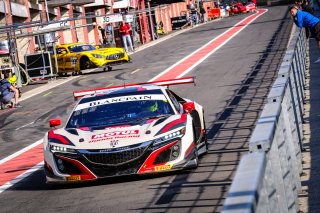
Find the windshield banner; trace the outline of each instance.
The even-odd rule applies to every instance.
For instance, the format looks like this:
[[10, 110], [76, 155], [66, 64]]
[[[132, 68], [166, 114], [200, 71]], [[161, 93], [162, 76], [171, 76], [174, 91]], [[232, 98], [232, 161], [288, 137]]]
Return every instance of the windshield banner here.
[[98, 106], [103, 105], [118, 103], [125, 102], [135, 101], [139, 101], [158, 100], [167, 101], [166, 97], [163, 95], [135, 95], [133, 96], [126, 96], [116, 97], [98, 100], [80, 104], [76, 107], [75, 111]]

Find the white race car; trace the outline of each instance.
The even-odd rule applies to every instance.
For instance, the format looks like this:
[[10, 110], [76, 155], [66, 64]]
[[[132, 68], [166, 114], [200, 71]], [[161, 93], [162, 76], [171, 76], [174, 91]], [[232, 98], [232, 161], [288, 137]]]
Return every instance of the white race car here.
[[194, 168], [198, 167], [198, 156], [207, 152], [207, 143], [203, 107], [192, 101], [179, 97], [166, 86], [181, 84], [194, 83], [193, 76], [179, 79], [152, 82], [73, 92], [76, 98], [82, 97], [75, 107], [65, 126], [59, 129], [55, 127], [61, 125], [61, 121], [57, 119], [50, 120], [50, 127], [54, 127], [44, 136], [44, 150], [45, 172], [48, 183], [56, 183], [94, 180], [114, 176], [155, 173], [166, 171]]

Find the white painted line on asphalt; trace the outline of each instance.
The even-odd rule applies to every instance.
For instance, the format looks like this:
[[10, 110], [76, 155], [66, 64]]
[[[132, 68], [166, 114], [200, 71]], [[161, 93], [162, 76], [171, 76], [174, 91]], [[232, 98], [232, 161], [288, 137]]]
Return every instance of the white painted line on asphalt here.
[[22, 126], [15, 129], [15, 130], [19, 130], [20, 129], [28, 126], [33, 124], [34, 122], [35, 121], [28, 123]]
[[45, 97], [51, 94], [53, 92], [51, 91], [43, 95]]
[[4, 158], [0, 160], [0, 165], [10, 160], [11, 160], [16, 157], [29, 150], [37, 146], [43, 142], [43, 139], [41, 139], [34, 143], [14, 153], [9, 156]]
[[136, 73], [140, 71], [140, 69], [136, 69], [130, 73], [132, 74]]
[[[79, 76], [74, 76], [61, 81], [61, 82], [54, 84], [55, 83], [47, 84], [45, 85], [35, 89], [36, 90], [32, 90], [25, 93], [24, 94], [20, 100], [21, 101], [19, 102], [24, 101], [32, 97], [42, 93], [56, 87], [66, 83], [77, 78], [79, 78]], [[37, 90], [36, 91], [36, 92], [33, 91]]]
[[[204, 57], [199, 60], [198, 62], [191, 66], [184, 72], [180, 74], [177, 78], [180, 78], [188, 73], [197, 66], [201, 63], [218, 50], [222, 47], [241, 32], [254, 21], [262, 15], [267, 12], [268, 12], [268, 9], [265, 9], [265, 12], [260, 14], [253, 19], [251, 21], [247, 23], [245, 27], [241, 28], [238, 32], [235, 33], [222, 43], [217, 47], [214, 49]], [[233, 29], [235, 27], [232, 27], [223, 34], [220, 35], [214, 39], [213, 40], [217, 39], [224, 35], [226, 33]]]
[[[0, 187], [0, 193], [1, 193], [12, 186], [31, 174], [36, 171], [42, 168], [43, 166], [43, 162], [41, 162], [17, 177], [16, 178]], [[38, 141], [20, 150], [5, 158], [0, 160], [0, 165], [14, 158], [31, 149], [35, 147], [43, 142], [42, 138], [41, 140]], [[21, 98], [20, 101], [22, 101], [32, 97], [48, 90], [68, 82], [74, 79], [79, 78], [79, 76], [75, 76], [70, 78], [69, 78], [57, 84], [56, 84], [48, 89], [44, 89], [42, 90], [38, 88], [36, 89], [40, 90], [35, 93], [31, 94], [28, 96]], [[157, 44], [172, 37], [192, 29], [192, 28], [185, 30], [175, 34], [176, 35], [167, 36], [162, 40], [158, 42], [146, 47], [142, 49], [140, 49], [140, 51], [149, 47]], [[161, 75], [169, 71], [165, 71], [161, 73], [149, 81], [152, 81], [157, 78]], [[89, 72], [92, 72], [99, 68], [95, 68], [97, 69], [90, 70]], [[177, 64], [184, 60], [180, 60], [180, 61], [175, 64]], [[199, 51], [197, 50], [192, 53]], [[108, 85], [111, 86], [112, 84]]]
[[42, 168], [43, 168], [44, 163], [43, 161], [41, 162], [28, 170], [23, 173], [10, 181], [6, 183], [0, 187], [0, 194], [6, 190], [11, 187], [15, 184], [19, 182], [33, 173], [38, 170]]
[[[228, 33], [240, 24], [243, 20], [241, 20], [241, 21], [235, 24], [235, 25], [216, 37], [211, 40], [201, 47], [194, 51], [171, 66], [167, 68], [167, 69], [160, 73], [150, 80], [149, 79], [150, 82], [154, 81], [170, 71], [173, 68], [180, 64], [188, 58], [198, 52], [205, 48], [209, 45], [214, 41], [218, 39]], [[252, 20], [244, 27], [242, 29], [235, 33], [229, 38], [216, 48], [214, 49], [208, 54], [184, 72], [175, 78], [179, 78], [184, 75], [191, 71], [193, 68], [197, 66], [210, 56], [212, 54], [218, 50], [235, 36], [237, 35], [251, 23], [263, 14], [265, 13], [262, 13], [256, 17]], [[267, 11], [269, 10], [265, 9], [267, 13]], [[247, 18], [250, 17], [249, 15]]]
[[134, 53], [130, 53], [129, 55], [131, 55], [135, 53], [139, 52], [153, 46], [158, 44], [171, 38], [186, 32], [198, 27], [215, 22], [216, 22], [222, 19], [215, 19], [215, 20], [200, 24], [199, 24], [195, 26], [191, 27], [181, 30], [178, 31], [171, 34], [167, 35], [166, 36], [151, 42], [148, 44], [144, 45], [136, 50]]
[[[74, 76], [67, 78], [67, 79], [56, 84], [55, 85], [53, 81], [52, 86], [47, 87], [47, 85], [37, 88], [33, 90], [27, 91], [29, 92], [24, 93], [24, 95], [20, 100], [20, 101], [24, 101], [32, 97], [42, 93], [48, 90], [56, 87], [66, 83], [72, 80], [81, 77], [79, 76]], [[193, 28], [189, 28], [182, 30], [176, 32], [168, 35], [150, 43], [145, 45], [141, 47], [136, 51], [134, 52], [136, 53], [153, 46], [158, 44], [169, 39], [188, 31], [201, 26], [214, 22], [218, 21], [221, 19], [216, 19], [216, 20], [195, 26]], [[87, 71], [82, 72], [84, 73], [90, 73], [95, 71], [100, 68], [99, 67], [97, 68], [91, 69]], [[87, 77], [83, 77], [81, 78], [85, 78]]]

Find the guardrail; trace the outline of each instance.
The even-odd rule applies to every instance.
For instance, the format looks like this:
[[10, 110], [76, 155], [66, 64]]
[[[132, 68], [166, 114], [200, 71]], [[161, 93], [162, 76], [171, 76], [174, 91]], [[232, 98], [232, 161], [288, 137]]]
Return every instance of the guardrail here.
[[242, 157], [227, 197], [222, 211], [223, 213], [246, 212], [268, 212], [272, 213], [299, 212], [298, 194], [301, 190], [302, 158], [301, 152], [303, 149], [303, 131], [302, 126], [304, 109], [303, 105], [305, 96], [304, 92], [305, 82], [305, 74], [307, 66], [307, 42], [304, 30], [296, 29], [292, 36], [282, 63], [279, 70], [278, 75], [269, 93], [266, 104], [257, 122], [249, 143], [249, 149], [250, 153]]

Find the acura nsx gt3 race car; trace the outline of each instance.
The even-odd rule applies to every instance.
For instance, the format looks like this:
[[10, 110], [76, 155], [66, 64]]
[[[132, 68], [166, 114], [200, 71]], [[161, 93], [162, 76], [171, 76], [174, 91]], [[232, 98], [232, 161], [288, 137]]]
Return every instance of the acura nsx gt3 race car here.
[[[207, 152], [206, 130], [204, 118], [203, 107], [195, 102], [179, 97], [166, 86], [195, 82], [192, 77], [178, 79], [134, 84], [74, 92], [75, 98], [80, 98], [65, 126], [58, 129], [54, 128], [47, 133], [44, 138], [44, 157], [47, 182], [52, 183], [94, 180], [113, 176], [130, 175], [136, 174], [140, 175], [167, 171], [194, 168], [198, 167], [198, 156]], [[49, 121], [52, 128], [61, 124], [61, 120], [53, 119]]]

